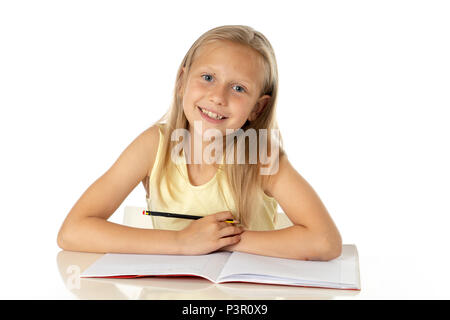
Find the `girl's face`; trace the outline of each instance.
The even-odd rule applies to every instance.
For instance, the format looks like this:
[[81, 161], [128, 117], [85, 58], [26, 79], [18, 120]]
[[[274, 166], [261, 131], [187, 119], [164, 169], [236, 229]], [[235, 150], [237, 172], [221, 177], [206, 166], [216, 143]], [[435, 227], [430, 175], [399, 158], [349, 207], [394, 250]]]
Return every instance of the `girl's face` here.
[[262, 59], [258, 53], [249, 47], [229, 41], [215, 41], [201, 47], [191, 66], [184, 90], [183, 101], [183, 109], [191, 130], [194, 125], [194, 121], [202, 121], [202, 131], [212, 128], [219, 129], [224, 136], [227, 129], [240, 129], [247, 120], [253, 121], [271, 98], [267, 95], [259, 96], [262, 89], [264, 70]]

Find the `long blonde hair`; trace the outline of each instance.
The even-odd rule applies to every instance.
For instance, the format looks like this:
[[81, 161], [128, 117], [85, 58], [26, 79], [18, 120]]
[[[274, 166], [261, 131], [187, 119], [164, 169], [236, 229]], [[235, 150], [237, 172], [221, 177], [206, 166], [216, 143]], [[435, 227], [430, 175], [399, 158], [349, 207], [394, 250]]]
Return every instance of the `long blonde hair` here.
[[[270, 43], [264, 35], [250, 27], [241, 25], [227, 25], [214, 28], [201, 35], [193, 44], [186, 54], [178, 69], [171, 107], [165, 115], [154, 124], [160, 125], [164, 133], [161, 158], [154, 170], [156, 187], [160, 185], [161, 179], [166, 175], [169, 187], [169, 193], [173, 194], [170, 188], [171, 177], [169, 175], [175, 170], [169, 170], [170, 166], [176, 166], [171, 159], [171, 152], [177, 143], [176, 141], [171, 141], [171, 133], [176, 129], [189, 129], [189, 124], [183, 111], [183, 87], [186, 83], [190, 68], [200, 48], [213, 41], [226, 40], [245, 45], [257, 51], [263, 60], [265, 71], [261, 95], [270, 95], [271, 97], [263, 110], [254, 121], [247, 121], [241, 128], [244, 132], [248, 129], [255, 129], [257, 136], [259, 150], [264, 147], [270, 150], [270, 134], [273, 129], [279, 130], [276, 118], [276, 105], [278, 86], [278, 70], [274, 51]], [[235, 218], [239, 220], [244, 227], [248, 226], [251, 219], [258, 219], [252, 215], [252, 209], [256, 201], [262, 201], [262, 194], [263, 178], [260, 172], [261, 165], [259, 158], [256, 164], [249, 163], [247, 150], [249, 150], [248, 141], [244, 139], [246, 152], [244, 164], [239, 164], [235, 161], [230, 165], [224, 165], [219, 168], [224, 172], [232, 194], [236, 209], [234, 213]], [[267, 129], [267, 143], [262, 146], [259, 139], [260, 129]], [[282, 147], [281, 133], [279, 136], [279, 159], [285, 153]], [[237, 154], [235, 144], [234, 149], [235, 158]], [[225, 144], [223, 152], [227, 152]], [[267, 175], [267, 182], [271, 176]], [[160, 190], [152, 190], [158, 192]]]

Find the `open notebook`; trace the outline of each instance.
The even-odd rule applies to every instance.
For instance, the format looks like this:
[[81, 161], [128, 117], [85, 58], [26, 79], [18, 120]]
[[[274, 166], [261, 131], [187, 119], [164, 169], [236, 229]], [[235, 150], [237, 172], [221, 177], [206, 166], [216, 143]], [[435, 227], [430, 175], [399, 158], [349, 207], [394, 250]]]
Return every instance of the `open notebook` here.
[[285, 285], [297, 286], [360, 290], [359, 267], [357, 250], [355, 245], [343, 245], [343, 250], [341, 256], [331, 261], [303, 261], [291, 259], [277, 258], [239, 252], [216, 252], [204, 255], [189, 256], [181, 255], [108, 254], [102, 256], [81, 274], [82, 278], [96, 277], [113, 278], [129, 278], [151, 276], [196, 276], [205, 278], [215, 283], [236, 282], [246, 282]]

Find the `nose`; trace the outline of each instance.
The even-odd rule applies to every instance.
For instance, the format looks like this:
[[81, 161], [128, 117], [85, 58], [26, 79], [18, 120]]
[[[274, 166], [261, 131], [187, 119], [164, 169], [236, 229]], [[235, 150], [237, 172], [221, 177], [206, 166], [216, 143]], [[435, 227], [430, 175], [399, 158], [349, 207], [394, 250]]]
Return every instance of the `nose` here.
[[226, 88], [225, 87], [220, 85], [217, 85], [210, 89], [209, 98], [210, 102], [212, 102], [217, 105], [226, 105], [226, 91], [225, 93]]

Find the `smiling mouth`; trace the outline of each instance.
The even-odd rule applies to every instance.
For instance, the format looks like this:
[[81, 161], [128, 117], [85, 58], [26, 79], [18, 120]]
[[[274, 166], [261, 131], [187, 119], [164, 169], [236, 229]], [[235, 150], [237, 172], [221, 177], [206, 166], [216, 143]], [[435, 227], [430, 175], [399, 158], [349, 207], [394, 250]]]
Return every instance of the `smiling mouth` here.
[[222, 116], [212, 112], [206, 110], [201, 108], [202, 107], [197, 106], [202, 113], [210, 118], [214, 120], [223, 120], [228, 118], [229, 117]]

